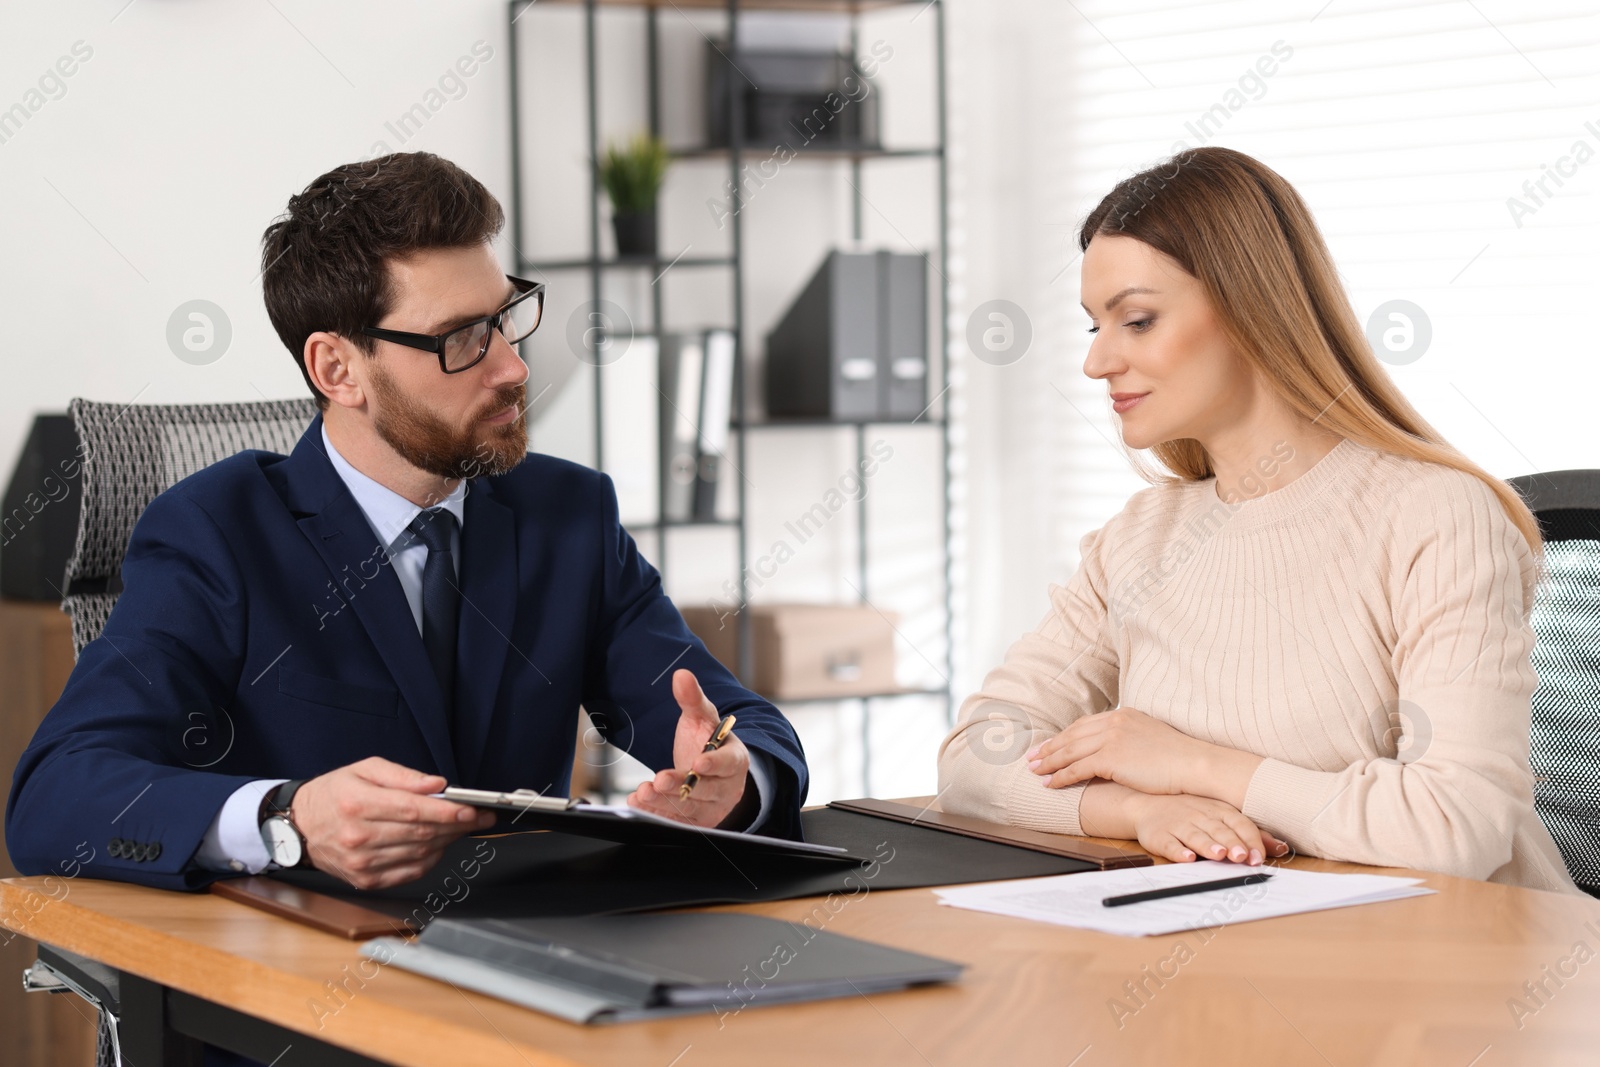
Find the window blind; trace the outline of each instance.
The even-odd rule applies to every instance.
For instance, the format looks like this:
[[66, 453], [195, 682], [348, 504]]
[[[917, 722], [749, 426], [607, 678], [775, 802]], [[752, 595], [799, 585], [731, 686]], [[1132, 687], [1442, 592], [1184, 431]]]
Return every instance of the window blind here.
[[1087, 343], [1071, 229], [1118, 180], [1180, 148], [1219, 144], [1255, 155], [1283, 174], [1309, 201], [1363, 323], [1396, 300], [1421, 310], [1404, 320], [1385, 318], [1399, 351], [1381, 351], [1391, 374], [1431, 423], [1466, 453], [1498, 475], [1600, 464], [1589, 408], [1600, 370], [1588, 321], [1600, 271], [1595, 245], [1600, 164], [1600, 19], [1591, 3], [1404, 0], [1182, 3], [1075, 0], [1033, 10], [1047, 21], [1038, 37], [1063, 49], [1053, 62], [1038, 47], [1033, 56], [1057, 75], [1043, 81], [1032, 135], [1059, 141], [1039, 154], [1043, 175], [1032, 193], [1037, 208], [1061, 233], [1046, 259], [1061, 275], [1037, 301], [1045, 317], [1067, 315], [1073, 329], [1052, 321], [1043, 333], [1058, 341], [1043, 417], [1053, 473], [1053, 536], [1062, 575], [1076, 565], [1077, 538], [1112, 515], [1138, 485], [1117, 453], [1103, 385], [1080, 374]]

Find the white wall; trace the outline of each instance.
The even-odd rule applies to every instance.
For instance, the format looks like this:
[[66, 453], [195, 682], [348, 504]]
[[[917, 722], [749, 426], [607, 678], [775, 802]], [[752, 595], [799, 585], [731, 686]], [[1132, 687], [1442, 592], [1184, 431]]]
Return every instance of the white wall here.
[[[420, 4], [188, 3], [143, 0], [38, 6], [7, 0], [0, 40], [0, 108], [22, 101], [37, 79], [79, 42], [92, 56], [0, 148], [5, 210], [0, 215], [0, 294], [9, 336], [5, 388], [0, 391], [0, 466], [8, 470], [34, 410], [61, 410], [74, 395], [115, 402], [238, 400], [301, 395], [306, 387], [265, 317], [258, 276], [260, 234], [293, 194], [330, 167], [389, 148], [425, 147], [453, 159], [502, 194], [507, 184], [505, 15], [497, 2]], [[199, 297], [220, 305], [232, 323], [233, 341], [223, 357], [204, 367], [183, 362], [167, 347], [167, 319], [180, 304]], [[404, 146], [388, 128], [481, 40], [494, 53]]]

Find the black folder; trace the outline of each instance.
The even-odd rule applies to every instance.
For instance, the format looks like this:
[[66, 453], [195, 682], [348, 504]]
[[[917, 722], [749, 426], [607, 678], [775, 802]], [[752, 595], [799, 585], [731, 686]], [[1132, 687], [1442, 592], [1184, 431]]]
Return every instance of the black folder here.
[[733, 1013], [750, 1006], [894, 991], [921, 984], [956, 980], [965, 965], [827, 932], [814, 926], [740, 914], [669, 914], [526, 920], [468, 920], [443, 918], [427, 927], [415, 942], [381, 937], [362, 946], [367, 957], [580, 1023], [616, 1022], [695, 1012]]
[[1041, 851], [1038, 842], [1004, 840], [994, 835], [1019, 832], [989, 825], [983, 837], [935, 822], [937, 811], [885, 802], [855, 801], [852, 806], [880, 805], [876, 812], [830, 807], [801, 813], [806, 839], [846, 849], [847, 863], [825, 857], [730, 849], [720, 837], [689, 835], [678, 848], [622, 843], [552, 831], [463, 839], [447, 848], [439, 865], [414, 882], [384, 890], [360, 891], [319, 870], [285, 870], [266, 876], [221, 880], [211, 887], [215, 893], [351, 939], [419, 931], [440, 918], [549, 918], [631, 913], [659, 909], [793, 899], [1065, 874], [1150, 861], [1144, 854], [1099, 846], [1058, 835], [1053, 851]]

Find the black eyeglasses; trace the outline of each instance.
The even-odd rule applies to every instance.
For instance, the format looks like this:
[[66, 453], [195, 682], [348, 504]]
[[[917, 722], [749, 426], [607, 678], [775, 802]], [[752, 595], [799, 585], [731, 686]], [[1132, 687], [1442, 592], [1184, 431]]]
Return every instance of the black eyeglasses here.
[[498, 330], [510, 344], [514, 345], [525, 339], [536, 330], [541, 320], [546, 287], [544, 283], [507, 276], [518, 294], [493, 314], [468, 322], [440, 335], [419, 334], [372, 327], [362, 328], [363, 335], [434, 353], [438, 356], [442, 372], [449, 374], [468, 370], [486, 357], [493, 331]]

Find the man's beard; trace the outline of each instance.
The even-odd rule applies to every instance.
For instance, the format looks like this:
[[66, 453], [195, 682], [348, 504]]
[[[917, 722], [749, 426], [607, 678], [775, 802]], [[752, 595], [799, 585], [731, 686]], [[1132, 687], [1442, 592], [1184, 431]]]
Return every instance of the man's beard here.
[[[527, 435], [524, 385], [509, 386], [498, 389], [494, 402], [475, 415], [466, 427], [453, 427], [401, 391], [381, 368], [373, 365], [370, 384], [377, 402], [373, 426], [381, 438], [412, 466], [437, 476], [451, 480], [501, 475], [513, 469], [526, 458]], [[480, 420], [513, 406], [519, 410], [516, 418], [502, 425], [486, 426]]]

